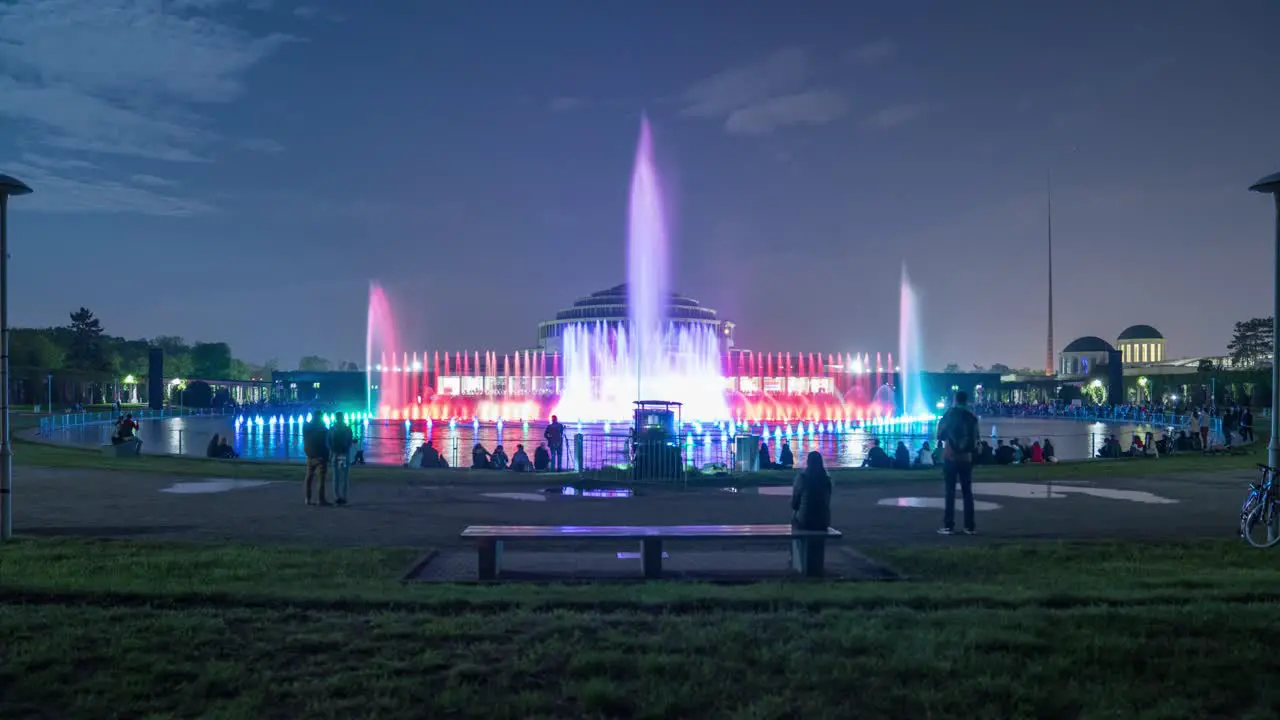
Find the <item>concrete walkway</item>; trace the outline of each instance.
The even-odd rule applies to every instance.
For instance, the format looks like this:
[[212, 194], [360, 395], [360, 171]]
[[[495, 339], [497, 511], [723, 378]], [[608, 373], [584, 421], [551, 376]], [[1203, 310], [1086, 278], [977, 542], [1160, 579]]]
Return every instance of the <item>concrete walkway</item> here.
[[[361, 483], [358, 469], [352, 477], [352, 504], [344, 508], [305, 507], [298, 483], [236, 480], [84, 470], [19, 467], [15, 490], [15, 525], [19, 535], [60, 536], [96, 536], [331, 545], [370, 545], [445, 548], [462, 546], [458, 533], [470, 524], [735, 524], [788, 522], [790, 491], [642, 490], [637, 497], [610, 499], [545, 495], [529, 483], [467, 485], [467, 472], [437, 473], [418, 479]], [[977, 483], [979, 538], [944, 538], [934, 533], [941, 521], [941, 481], [915, 480], [838, 486], [833, 501], [833, 525], [846, 533], [846, 545], [862, 548], [888, 544], [983, 542], [1017, 539], [1064, 539], [1233, 537], [1245, 486], [1254, 473], [1231, 471], [1206, 476], [1036, 483], [1032, 475], [1024, 482]]]

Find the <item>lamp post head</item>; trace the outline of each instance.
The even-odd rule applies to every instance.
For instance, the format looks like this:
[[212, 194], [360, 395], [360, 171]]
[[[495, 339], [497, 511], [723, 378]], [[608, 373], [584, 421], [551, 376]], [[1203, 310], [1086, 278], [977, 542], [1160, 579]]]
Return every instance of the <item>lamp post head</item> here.
[[1249, 188], [1251, 191], [1272, 194], [1280, 194], [1280, 173], [1275, 173], [1261, 179]]
[[0, 173], [0, 196], [15, 196], [28, 194], [32, 192], [31, 188], [21, 181], [11, 176]]

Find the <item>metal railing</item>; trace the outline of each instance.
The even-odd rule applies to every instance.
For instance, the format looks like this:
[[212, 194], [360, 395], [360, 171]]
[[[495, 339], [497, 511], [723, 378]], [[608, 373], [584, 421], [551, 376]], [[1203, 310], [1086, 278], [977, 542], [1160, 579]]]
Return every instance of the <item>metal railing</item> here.
[[114, 424], [122, 415], [132, 415], [135, 420], [160, 420], [185, 417], [206, 416], [224, 416], [234, 414], [231, 410], [217, 409], [163, 408], [155, 411], [148, 408], [130, 408], [120, 411], [75, 412], [55, 413], [40, 418], [37, 434], [43, 437], [58, 431], [95, 425]]

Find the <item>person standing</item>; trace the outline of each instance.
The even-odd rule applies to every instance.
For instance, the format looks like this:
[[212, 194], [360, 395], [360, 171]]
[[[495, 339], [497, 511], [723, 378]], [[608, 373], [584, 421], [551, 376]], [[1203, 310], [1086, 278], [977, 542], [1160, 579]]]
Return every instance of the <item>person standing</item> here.
[[335, 504], [340, 505], [347, 505], [350, 466], [352, 461], [352, 451], [354, 444], [354, 437], [352, 429], [345, 421], [345, 416], [344, 412], [338, 412], [335, 417], [335, 421], [328, 431], [327, 441], [331, 456], [331, 466], [333, 478]]
[[955, 393], [953, 405], [944, 415], [938, 426], [937, 439], [944, 443], [943, 468], [945, 491], [943, 527], [938, 530], [939, 534], [948, 535], [954, 534], [956, 485], [960, 486], [963, 502], [963, 529], [966, 534], [976, 534], [972, 487], [972, 476], [974, 456], [978, 439], [978, 418], [967, 406], [968, 394], [960, 391]]
[[544, 433], [544, 437], [547, 443], [550, 455], [551, 468], [556, 472], [562, 471], [563, 465], [564, 426], [559, 422], [557, 415], [551, 415], [551, 421]]
[[313, 505], [312, 498], [313, 482], [318, 481], [318, 501], [320, 506], [328, 506], [326, 486], [330, 453], [327, 440], [328, 434], [322, 418], [317, 414], [304, 426], [303, 435], [304, 452], [306, 456], [305, 499], [307, 505]]

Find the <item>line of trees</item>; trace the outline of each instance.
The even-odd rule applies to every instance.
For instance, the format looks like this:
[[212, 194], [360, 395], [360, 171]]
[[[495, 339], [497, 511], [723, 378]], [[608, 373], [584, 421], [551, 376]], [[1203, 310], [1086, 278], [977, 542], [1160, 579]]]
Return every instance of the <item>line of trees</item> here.
[[[274, 359], [258, 365], [235, 358], [229, 345], [224, 342], [188, 342], [181, 337], [167, 336], [131, 340], [107, 334], [92, 310], [82, 307], [70, 314], [68, 325], [48, 328], [15, 328], [10, 331], [10, 353], [11, 391], [14, 403], [41, 403], [46, 399], [46, 378], [53, 374], [52, 395], [55, 403], [87, 403], [108, 402], [118, 384], [131, 374], [141, 382], [149, 373], [149, 350], [155, 346], [163, 350], [166, 378], [200, 378], [214, 380], [269, 380], [279, 363]], [[345, 362], [335, 364], [316, 355], [300, 358], [298, 369], [308, 370], [358, 369], [355, 363]]]

